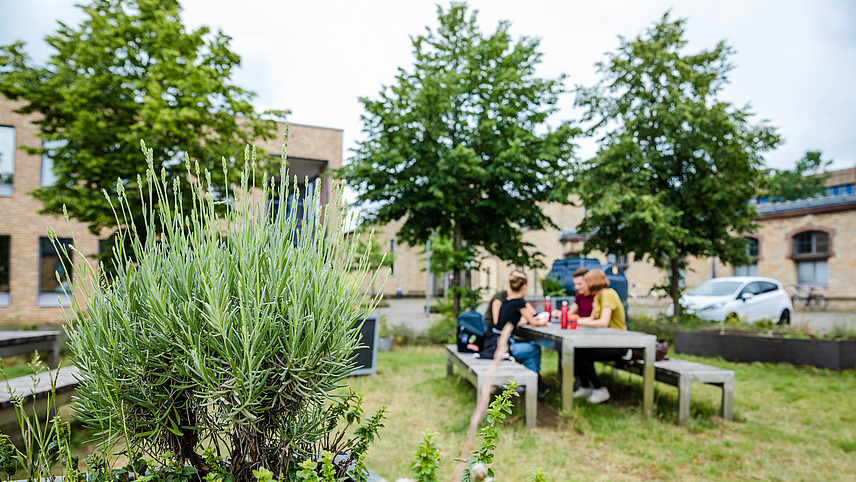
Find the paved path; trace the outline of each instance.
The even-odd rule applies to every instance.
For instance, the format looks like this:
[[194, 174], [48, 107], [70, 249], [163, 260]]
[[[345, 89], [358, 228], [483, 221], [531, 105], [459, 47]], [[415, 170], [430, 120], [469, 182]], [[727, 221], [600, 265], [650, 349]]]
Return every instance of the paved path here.
[[412, 329], [417, 333], [425, 331], [431, 324], [440, 318], [440, 314], [432, 313], [429, 318], [425, 315], [425, 298], [396, 298], [388, 297], [384, 299], [389, 303], [388, 307], [378, 307], [375, 312], [380, 316], [384, 316], [386, 323], [392, 326], [404, 325]]

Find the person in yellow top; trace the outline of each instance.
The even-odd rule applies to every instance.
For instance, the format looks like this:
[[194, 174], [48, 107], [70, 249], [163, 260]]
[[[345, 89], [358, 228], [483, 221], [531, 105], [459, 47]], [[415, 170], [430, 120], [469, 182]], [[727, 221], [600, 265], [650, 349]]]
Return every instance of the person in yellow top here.
[[[589, 271], [584, 275], [586, 294], [594, 295], [592, 316], [578, 319], [578, 324], [583, 326], [606, 327], [622, 330], [626, 330], [625, 311], [617, 292], [609, 287], [609, 282], [603, 270], [595, 269]], [[629, 349], [623, 348], [588, 348], [575, 350], [575, 374], [580, 382], [580, 387], [573, 394], [574, 398], [587, 398], [590, 403], [601, 403], [611, 398], [608, 389], [601, 384], [594, 367], [594, 361], [606, 361], [617, 360], [625, 356]]]

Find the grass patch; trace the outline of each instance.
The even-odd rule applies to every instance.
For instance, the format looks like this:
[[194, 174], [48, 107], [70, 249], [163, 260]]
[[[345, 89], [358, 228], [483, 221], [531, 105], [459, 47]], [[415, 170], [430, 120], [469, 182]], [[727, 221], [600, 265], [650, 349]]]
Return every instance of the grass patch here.
[[[655, 418], [641, 417], [641, 377], [605, 368], [601, 375], [615, 397], [604, 405], [576, 404], [573, 414], [561, 414], [558, 390], [553, 390], [538, 408], [539, 427], [533, 431], [526, 428], [522, 403], [514, 409], [502, 432], [494, 466], [499, 480], [527, 480], [533, 467], [540, 466], [551, 480], [709, 479], [814, 479], [820, 474], [830, 480], [849, 478], [856, 470], [856, 423], [856, 400], [852, 395], [856, 373], [758, 363], [742, 364], [690, 356], [684, 357], [736, 371], [735, 422], [725, 422], [719, 417], [720, 389], [695, 383], [690, 421], [682, 426], [676, 425], [677, 389], [657, 382], [655, 396]], [[475, 388], [459, 377], [447, 379], [443, 347], [406, 347], [379, 354], [378, 375], [349, 379], [351, 388], [365, 393], [367, 413], [381, 405], [389, 406], [389, 418], [379, 440], [369, 452], [369, 466], [388, 480], [408, 476], [412, 453], [426, 428], [435, 431], [443, 453], [443, 479], [451, 477], [476, 400]], [[545, 378], [558, 386], [557, 354], [545, 350], [541, 367]]]

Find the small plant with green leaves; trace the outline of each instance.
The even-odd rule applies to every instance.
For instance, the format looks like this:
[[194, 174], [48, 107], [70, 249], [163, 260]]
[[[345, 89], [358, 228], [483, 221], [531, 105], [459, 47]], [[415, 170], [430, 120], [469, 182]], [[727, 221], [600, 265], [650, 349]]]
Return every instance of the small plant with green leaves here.
[[440, 462], [441, 452], [439, 446], [434, 439], [435, 434], [428, 429], [424, 434], [423, 439], [414, 453], [415, 458], [410, 467], [413, 474], [417, 482], [439, 482], [438, 472], [440, 467]]
[[500, 433], [499, 427], [504, 419], [511, 413], [512, 396], [517, 396], [517, 382], [512, 382], [502, 393], [491, 402], [485, 414], [485, 424], [479, 431], [478, 436], [482, 437], [482, 442], [478, 449], [472, 451], [466, 462], [467, 466], [463, 473], [462, 482], [468, 482], [473, 480], [472, 473], [473, 469], [479, 465], [487, 467], [487, 477], [494, 477], [493, 470], [489, 468], [495, 453]]
[[[109, 198], [119, 230], [111, 279], [95, 271], [85, 258], [74, 267], [85, 302], [73, 304], [71, 316], [79, 319], [67, 329], [70, 348], [81, 373], [76, 414], [106, 447], [124, 440], [128, 459], [154, 458], [152, 466], [174, 469], [183, 476], [224, 478], [222, 465], [235, 482], [256, 480], [256, 473], [282, 479], [297, 471], [302, 461], [317, 457], [316, 447], [336, 425], [342, 382], [354, 369], [353, 354], [360, 343], [358, 326], [374, 307], [358, 290], [366, 279], [368, 256], [357, 254], [357, 241], [344, 239], [345, 204], [338, 199], [322, 207], [318, 193], [304, 201], [303, 214], [284, 208], [300, 194], [283, 167], [278, 177], [256, 173], [255, 150], [246, 149], [240, 187], [211, 185], [211, 175], [186, 161], [186, 175], [170, 179], [154, 171], [153, 151], [142, 144], [149, 168], [144, 177], [137, 176], [138, 196], [145, 201], [144, 220], [133, 219], [122, 181], [117, 183], [118, 199]], [[370, 420], [351, 445], [350, 462], [360, 461], [381, 425], [382, 412]], [[181, 191], [189, 181], [193, 193], [188, 204]], [[220, 454], [222, 462], [205, 454]], [[260, 189], [261, 203], [253, 200]]]
[[[36, 389], [40, 383], [50, 383], [50, 390], [44, 403], [55, 410], [48, 410], [44, 418], [37, 415], [38, 411], [37, 406], [41, 404], [34, 395], [23, 394], [13, 390], [7, 383], [6, 387], [17, 416], [18, 428], [22, 436], [21, 449], [13, 444], [10, 437], [4, 434], [0, 435], [0, 468], [3, 473], [0, 477], [9, 480], [20, 468], [24, 469], [28, 480], [38, 480], [52, 475], [57, 467], [61, 467], [66, 480], [77, 481], [80, 475], [77, 469], [78, 457], [72, 453], [70, 446], [71, 434], [69, 423], [55, 413], [56, 390], [58, 371], [46, 372], [46, 376], [40, 376], [47, 368], [35, 353], [28, 365], [32, 386]], [[5, 379], [5, 366], [0, 362], [0, 378]], [[29, 397], [32, 401], [31, 416], [25, 406]]]

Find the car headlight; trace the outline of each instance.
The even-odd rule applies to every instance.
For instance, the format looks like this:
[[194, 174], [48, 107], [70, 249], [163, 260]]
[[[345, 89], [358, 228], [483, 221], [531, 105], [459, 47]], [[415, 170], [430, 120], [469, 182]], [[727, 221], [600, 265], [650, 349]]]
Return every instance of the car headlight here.
[[725, 304], [725, 302], [719, 302], [708, 306], [702, 309], [701, 311], [707, 311], [714, 310], [722, 308]]

